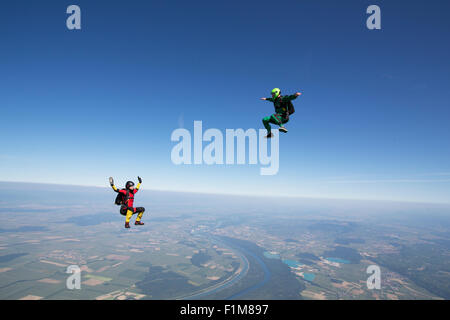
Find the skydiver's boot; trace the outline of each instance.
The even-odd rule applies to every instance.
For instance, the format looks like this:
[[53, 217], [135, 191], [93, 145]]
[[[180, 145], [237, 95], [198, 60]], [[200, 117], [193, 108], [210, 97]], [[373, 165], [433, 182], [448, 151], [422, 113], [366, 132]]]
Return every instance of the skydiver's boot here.
[[286, 133], [289, 131], [283, 126], [282, 125], [279, 129], [279, 131], [284, 132], [282, 133]]
[[135, 225], [144, 225], [144, 223], [140, 221], [135, 221]]
[[125, 228], [130, 228], [129, 222], [125, 222]]
[[269, 139], [273, 137], [273, 135], [270, 131], [270, 134], [269, 132], [265, 138]]

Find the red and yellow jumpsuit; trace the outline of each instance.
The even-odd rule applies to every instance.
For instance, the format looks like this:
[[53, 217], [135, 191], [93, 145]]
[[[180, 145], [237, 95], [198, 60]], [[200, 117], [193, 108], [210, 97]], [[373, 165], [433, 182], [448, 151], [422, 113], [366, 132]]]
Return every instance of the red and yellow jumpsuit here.
[[[138, 191], [141, 185], [139, 182], [134, 190], [119, 189], [114, 185], [112, 185], [113, 190], [116, 192], [121, 193], [123, 194], [125, 199], [126, 199], [125, 204], [122, 205], [120, 210], [121, 214], [122, 214], [126, 216], [126, 221], [128, 224], [133, 214], [137, 213], [138, 215], [136, 219], [138, 223], [141, 219], [145, 210], [145, 208], [141, 207], [133, 207], [134, 201], [134, 196]], [[128, 194], [128, 198], [126, 198], [127, 196], [127, 192]]]

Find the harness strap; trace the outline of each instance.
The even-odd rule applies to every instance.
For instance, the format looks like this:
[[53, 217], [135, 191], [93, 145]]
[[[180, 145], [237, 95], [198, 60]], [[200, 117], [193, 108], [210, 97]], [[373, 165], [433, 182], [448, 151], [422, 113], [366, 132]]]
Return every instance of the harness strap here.
[[128, 208], [128, 203], [127, 203], [129, 200], [129, 192], [130, 191], [126, 190], [126, 194], [124, 200], [124, 206], [125, 204]]

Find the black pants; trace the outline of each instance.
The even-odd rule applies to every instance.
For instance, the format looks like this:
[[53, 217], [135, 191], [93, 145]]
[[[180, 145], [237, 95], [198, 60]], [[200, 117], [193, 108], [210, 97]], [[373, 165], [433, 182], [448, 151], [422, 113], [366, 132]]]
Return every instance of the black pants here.
[[132, 211], [134, 213], [132, 214], [138, 213], [145, 212], [145, 208], [143, 207], [128, 207], [124, 205], [122, 205], [120, 209], [120, 214], [126, 216], [128, 210]]

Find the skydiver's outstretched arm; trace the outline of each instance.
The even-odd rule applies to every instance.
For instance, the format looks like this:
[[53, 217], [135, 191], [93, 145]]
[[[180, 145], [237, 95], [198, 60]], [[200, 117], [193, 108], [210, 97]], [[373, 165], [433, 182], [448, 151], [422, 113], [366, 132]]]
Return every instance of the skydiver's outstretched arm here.
[[110, 184], [112, 188], [115, 192], [119, 192], [120, 190], [114, 185], [114, 181], [112, 177], [110, 177], [109, 180]]
[[295, 99], [303, 93], [298, 92], [292, 95], [283, 96], [283, 99], [286, 100], [293, 100]]
[[138, 191], [142, 183], [142, 181], [141, 177], [138, 176], [138, 180], [139, 182], [136, 187], [135, 189], [137, 193], [137, 191]]
[[262, 98], [259, 100], [270, 101], [272, 102], [274, 100], [271, 98]]

